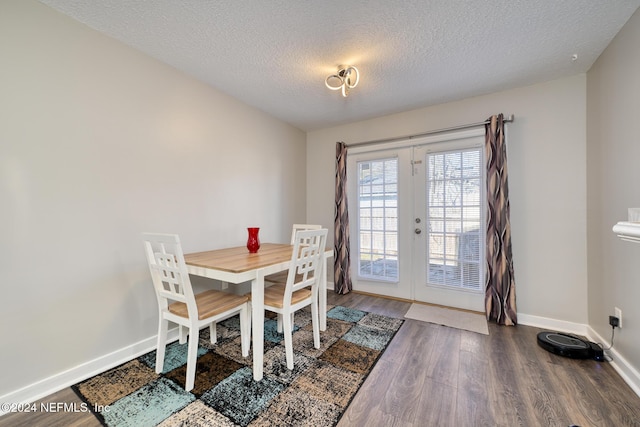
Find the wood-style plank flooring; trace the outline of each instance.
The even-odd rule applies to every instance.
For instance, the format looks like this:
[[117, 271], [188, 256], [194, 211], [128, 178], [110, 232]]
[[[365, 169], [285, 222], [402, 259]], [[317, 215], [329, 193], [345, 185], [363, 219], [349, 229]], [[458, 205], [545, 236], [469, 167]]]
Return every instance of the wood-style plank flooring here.
[[[337, 426], [343, 427], [362, 426], [506, 426], [577, 426], [587, 427], [640, 426], [640, 399], [607, 362], [564, 358], [545, 351], [537, 345], [536, 335], [541, 329], [526, 326], [506, 327], [489, 324], [489, 336], [418, 321], [407, 319], [351, 403]], [[343, 296], [330, 294], [328, 301], [332, 303], [401, 318], [409, 307], [410, 303], [354, 294]]]
[[[368, 426], [436, 427], [459, 426], [522, 426], [526, 427], [575, 425], [586, 427], [640, 426], [640, 399], [607, 362], [563, 358], [545, 351], [537, 345], [536, 338], [539, 329], [525, 326], [505, 327], [489, 324], [490, 336], [407, 319], [351, 403], [339, 423], [339, 427]], [[10, 414], [0, 417], [0, 426], [100, 426], [90, 413], [47, 413], [39, 412], [31, 414]], [[337, 295], [329, 291], [329, 303], [402, 318], [410, 303], [358, 294]], [[82, 404], [70, 388], [47, 397], [44, 401]]]

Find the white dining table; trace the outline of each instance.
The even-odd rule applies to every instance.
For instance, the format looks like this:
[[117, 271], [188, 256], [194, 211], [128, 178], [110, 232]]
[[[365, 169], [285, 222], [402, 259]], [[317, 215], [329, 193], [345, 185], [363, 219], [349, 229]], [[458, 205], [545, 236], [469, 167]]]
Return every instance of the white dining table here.
[[[251, 281], [252, 329], [253, 373], [254, 380], [258, 381], [263, 378], [264, 334], [264, 300], [265, 276], [287, 270], [290, 264], [293, 246], [288, 244], [262, 243], [257, 253], [250, 253], [245, 246], [212, 250], [184, 255], [189, 274], [200, 276], [228, 283], [237, 284]], [[319, 316], [320, 330], [325, 331], [326, 327], [327, 286], [326, 269], [327, 259], [333, 256], [333, 249], [325, 251], [321, 271], [319, 289]]]

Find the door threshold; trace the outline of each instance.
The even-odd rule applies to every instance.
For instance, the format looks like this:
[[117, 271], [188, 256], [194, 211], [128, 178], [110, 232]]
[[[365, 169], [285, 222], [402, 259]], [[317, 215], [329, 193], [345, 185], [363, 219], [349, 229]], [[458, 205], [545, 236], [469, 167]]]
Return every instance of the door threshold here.
[[408, 303], [425, 305], [459, 311], [469, 313], [485, 315], [484, 312], [453, 307], [437, 304], [420, 301], [409, 299], [389, 296], [366, 292], [353, 290], [352, 289], [351, 293], [362, 295], [375, 297], [397, 301], [406, 302]]

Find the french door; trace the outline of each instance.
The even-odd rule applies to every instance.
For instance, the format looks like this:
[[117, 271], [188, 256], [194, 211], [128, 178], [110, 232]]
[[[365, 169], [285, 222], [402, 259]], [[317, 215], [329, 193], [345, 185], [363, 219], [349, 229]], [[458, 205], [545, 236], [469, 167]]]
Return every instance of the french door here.
[[358, 291], [479, 311], [483, 311], [484, 297], [484, 244], [485, 216], [483, 132], [475, 130], [393, 143], [382, 146], [351, 148], [348, 155], [349, 215], [350, 214], [352, 277], [354, 289]]

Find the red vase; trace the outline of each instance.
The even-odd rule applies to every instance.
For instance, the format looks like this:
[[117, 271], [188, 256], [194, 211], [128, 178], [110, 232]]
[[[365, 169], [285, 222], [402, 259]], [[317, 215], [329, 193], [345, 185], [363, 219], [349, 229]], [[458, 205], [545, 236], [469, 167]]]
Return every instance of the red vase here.
[[260, 243], [258, 234], [259, 232], [259, 228], [257, 227], [249, 227], [251, 228], [247, 228], [248, 232], [247, 249], [248, 249], [250, 253], [257, 253], [260, 247]]

